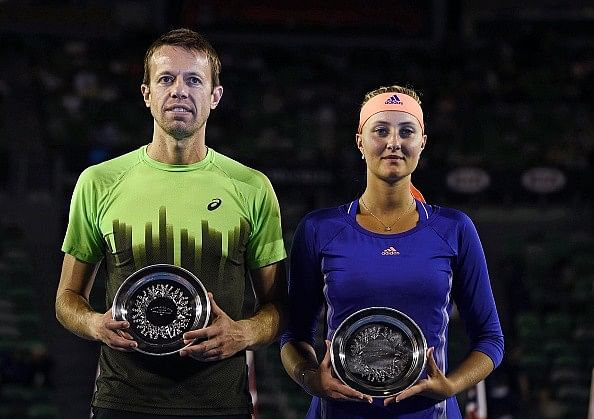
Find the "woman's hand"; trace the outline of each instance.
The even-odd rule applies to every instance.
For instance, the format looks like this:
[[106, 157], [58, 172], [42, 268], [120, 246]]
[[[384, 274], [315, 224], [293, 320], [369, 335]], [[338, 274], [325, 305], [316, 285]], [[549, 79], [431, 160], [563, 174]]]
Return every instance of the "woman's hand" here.
[[373, 398], [353, 389], [343, 383], [338, 379], [333, 376], [330, 358], [330, 341], [326, 340], [326, 352], [324, 358], [316, 371], [307, 369], [303, 371], [302, 384], [305, 390], [310, 394], [324, 398], [336, 400], [349, 401], [359, 401], [371, 403]]
[[453, 385], [443, 372], [438, 368], [433, 356], [434, 352], [434, 348], [432, 347], [427, 350], [427, 378], [420, 380], [414, 385], [395, 396], [384, 399], [384, 405], [388, 405], [392, 403], [396, 403], [414, 395], [420, 395], [437, 400], [444, 400], [454, 394]]

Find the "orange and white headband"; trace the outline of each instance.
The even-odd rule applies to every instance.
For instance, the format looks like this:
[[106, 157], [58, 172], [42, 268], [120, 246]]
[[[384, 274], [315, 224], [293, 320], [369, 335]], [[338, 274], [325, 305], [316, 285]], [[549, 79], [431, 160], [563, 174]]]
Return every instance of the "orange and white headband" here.
[[366, 121], [374, 114], [385, 111], [395, 111], [408, 113], [417, 119], [424, 133], [424, 124], [422, 108], [414, 98], [408, 95], [401, 93], [390, 92], [376, 95], [367, 101], [362, 107], [360, 113], [360, 117], [358, 129], [358, 133], [361, 133], [362, 128]]

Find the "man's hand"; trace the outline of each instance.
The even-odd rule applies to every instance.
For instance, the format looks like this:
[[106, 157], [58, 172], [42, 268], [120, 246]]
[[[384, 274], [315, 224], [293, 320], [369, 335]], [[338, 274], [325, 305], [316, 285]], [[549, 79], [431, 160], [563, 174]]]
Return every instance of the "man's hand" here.
[[103, 314], [98, 314], [93, 317], [92, 324], [93, 333], [96, 339], [104, 343], [113, 349], [120, 351], [131, 351], [139, 345], [132, 339], [131, 335], [126, 332], [130, 325], [127, 321], [117, 321], [113, 319], [111, 308], [110, 310]]
[[180, 356], [189, 356], [200, 361], [215, 361], [231, 357], [238, 352], [246, 349], [249, 345], [249, 338], [246, 325], [246, 321], [235, 321], [228, 316], [216, 303], [211, 292], [208, 293], [210, 301], [213, 320], [210, 326], [201, 329], [189, 331], [184, 334], [184, 344], [189, 344], [195, 340], [200, 342], [180, 350]]

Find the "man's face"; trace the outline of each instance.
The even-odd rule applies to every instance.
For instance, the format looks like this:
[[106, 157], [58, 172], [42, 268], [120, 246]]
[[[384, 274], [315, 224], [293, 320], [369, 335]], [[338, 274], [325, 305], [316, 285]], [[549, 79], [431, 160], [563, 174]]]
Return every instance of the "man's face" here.
[[146, 106], [150, 108], [153, 117], [155, 121], [155, 130], [179, 140], [187, 139], [201, 132], [204, 133], [205, 125], [211, 110], [216, 107], [222, 95], [222, 86], [212, 86], [211, 77], [211, 69], [206, 55], [202, 52], [187, 50], [179, 47], [163, 46], [156, 50], [150, 61], [150, 78], [149, 85], [142, 84], [141, 89]]

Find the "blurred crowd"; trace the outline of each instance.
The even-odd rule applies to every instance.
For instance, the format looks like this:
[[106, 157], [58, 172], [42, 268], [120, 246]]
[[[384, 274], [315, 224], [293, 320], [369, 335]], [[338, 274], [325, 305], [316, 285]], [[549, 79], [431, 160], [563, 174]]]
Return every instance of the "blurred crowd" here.
[[46, 344], [40, 336], [45, 321], [39, 309], [39, 295], [36, 295], [34, 283], [35, 276], [30, 264], [26, 242], [20, 229], [13, 226], [0, 223], [0, 288], [3, 292], [0, 296], [0, 418], [34, 417], [41, 418], [45, 417], [52, 418], [57, 414], [57, 407], [52, 400], [53, 361]]

